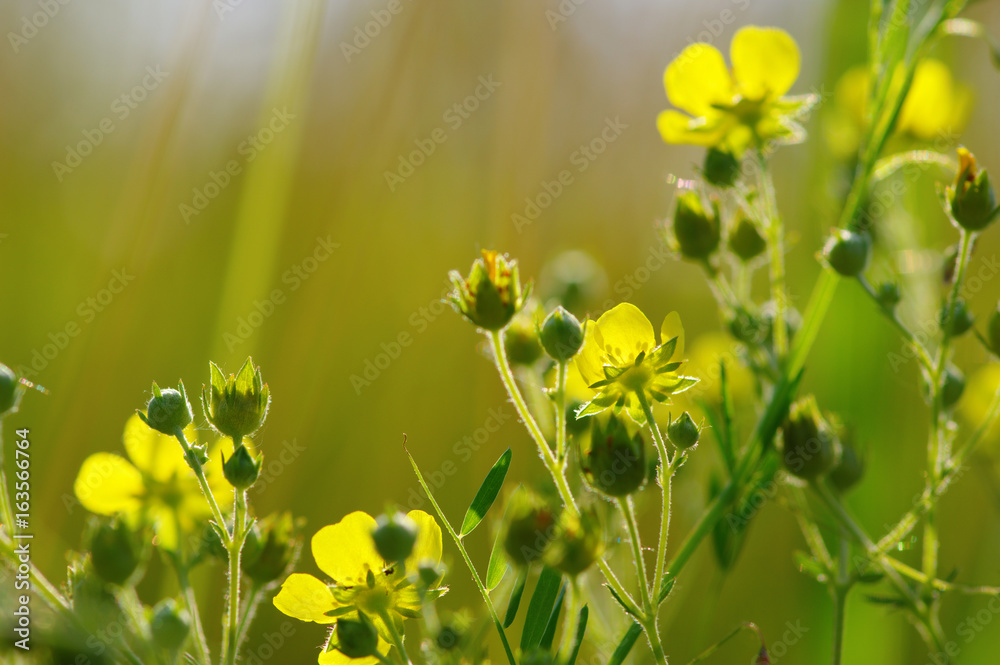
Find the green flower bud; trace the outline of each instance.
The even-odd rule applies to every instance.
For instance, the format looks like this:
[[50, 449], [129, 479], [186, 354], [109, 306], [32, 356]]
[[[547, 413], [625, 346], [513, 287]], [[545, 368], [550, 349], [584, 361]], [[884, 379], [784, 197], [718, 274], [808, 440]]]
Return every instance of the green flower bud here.
[[643, 486], [646, 476], [646, 466], [645, 447], [641, 434], [637, 429], [633, 434], [623, 418], [611, 413], [605, 415], [591, 416], [591, 436], [580, 443], [580, 463], [584, 478], [596, 490], [611, 497], [622, 497], [637, 491]]
[[449, 625], [442, 626], [435, 639], [435, 643], [438, 648], [442, 650], [449, 651], [459, 646], [463, 634], [457, 629]]
[[863, 460], [856, 450], [854, 446], [842, 440], [840, 460], [829, 474], [829, 479], [832, 485], [841, 493], [846, 492], [860, 481], [863, 476], [865, 465]]
[[421, 583], [428, 588], [434, 588], [443, 578], [446, 572], [445, 564], [426, 560], [418, 564], [417, 572]]
[[224, 460], [223, 467], [224, 476], [231, 485], [238, 490], [245, 490], [251, 487], [257, 480], [262, 462], [262, 456], [254, 459], [243, 444], [239, 444], [229, 460]]
[[537, 497], [520, 493], [514, 499], [508, 511], [510, 516], [507, 522], [503, 542], [505, 551], [512, 562], [517, 566], [526, 567], [537, 561], [542, 557], [550, 542], [555, 526], [554, 515], [548, 507], [542, 505]]
[[988, 322], [987, 333], [987, 340], [991, 348], [996, 355], [1000, 356], [1000, 304], [998, 304], [998, 308], [992, 313]]
[[728, 237], [728, 243], [730, 250], [744, 262], [748, 262], [760, 255], [766, 250], [766, 241], [758, 230], [756, 225], [742, 213], [738, 213], [738, 219]]
[[901, 302], [902, 296], [898, 283], [894, 282], [887, 282], [880, 284], [876, 292], [876, 297], [879, 303], [885, 310], [890, 311], [894, 310], [897, 305]]
[[365, 615], [359, 612], [357, 619], [339, 619], [336, 623], [335, 633], [337, 642], [337, 649], [350, 659], [369, 657], [376, 653], [378, 634], [375, 628]]
[[510, 362], [515, 365], [532, 366], [542, 355], [542, 350], [537, 329], [535, 324], [525, 310], [516, 315], [504, 333], [504, 343], [505, 351]]
[[721, 236], [718, 214], [717, 203], [713, 203], [711, 212], [706, 211], [698, 192], [688, 191], [678, 196], [672, 228], [678, 250], [684, 257], [694, 260], [705, 260], [717, 250]]
[[741, 171], [740, 162], [732, 153], [715, 148], [709, 148], [706, 154], [703, 170], [704, 179], [715, 186], [724, 188], [731, 187], [738, 179]]
[[161, 390], [155, 382], [152, 384], [153, 398], [149, 401], [146, 413], [137, 412], [141, 419], [151, 428], [165, 434], [172, 436], [181, 431], [193, 421], [193, 413], [181, 380], [177, 390], [169, 389]]
[[962, 372], [956, 367], [952, 366], [947, 366], [941, 389], [941, 399], [943, 408], [949, 409], [955, 405], [959, 400], [964, 392], [965, 386], [965, 378]]
[[12, 410], [17, 403], [20, 390], [18, 378], [14, 371], [0, 362], [0, 415]]
[[835, 231], [828, 240], [823, 250], [823, 256], [831, 268], [844, 277], [855, 277], [864, 272], [868, 265], [871, 253], [871, 242], [869, 236], [863, 232], [858, 233], [850, 230], [841, 229]]
[[182, 647], [190, 631], [190, 617], [187, 611], [178, 607], [173, 599], [168, 598], [161, 601], [154, 607], [150, 621], [150, 628], [154, 642], [159, 647], [169, 652], [177, 651]]
[[740, 306], [726, 316], [729, 332], [738, 340], [748, 345], [761, 344], [770, 334], [770, 327], [768, 321], [759, 315], [752, 312]]
[[497, 331], [505, 328], [522, 308], [530, 292], [530, 286], [523, 291], [520, 284], [517, 262], [498, 252], [483, 250], [481, 259], [475, 261], [468, 277], [464, 279], [456, 270], [448, 274], [455, 290], [446, 298], [456, 310], [475, 325], [489, 331]]
[[686, 449], [696, 445], [700, 437], [700, 433], [701, 429], [695, 423], [687, 411], [684, 411], [681, 416], [668, 424], [667, 429], [667, 436], [671, 443], [679, 449]]
[[975, 157], [965, 147], [958, 147], [959, 169], [954, 184], [946, 188], [946, 195], [952, 219], [969, 232], [981, 232], [1000, 215], [1000, 209], [997, 205], [995, 193], [990, 183], [987, 171], [978, 169]]
[[411, 518], [400, 512], [396, 512], [391, 515], [381, 515], [376, 518], [376, 526], [372, 533], [376, 549], [381, 557], [387, 562], [395, 562], [404, 560], [410, 555], [416, 542], [418, 531], [418, 526]]
[[561, 514], [551, 546], [546, 550], [544, 557], [548, 565], [572, 577], [576, 577], [590, 567], [603, 552], [603, 541], [599, 520], [594, 510], [586, 510], [578, 516], [565, 511]]
[[119, 518], [111, 520], [102, 520], [95, 523], [89, 535], [87, 546], [91, 554], [91, 562], [94, 572], [104, 581], [118, 585], [124, 585], [140, 565], [143, 557], [143, 549], [139, 540], [126, 523]]
[[540, 328], [539, 335], [542, 345], [548, 355], [558, 361], [566, 361], [575, 356], [584, 343], [584, 330], [579, 320], [572, 314], [560, 305], [550, 313], [544, 320]]
[[202, 403], [206, 418], [214, 429], [238, 442], [257, 431], [265, 422], [270, 403], [269, 388], [262, 380], [260, 368], [255, 366], [252, 360], [249, 356], [237, 375], [230, 374], [227, 378], [215, 363], [210, 362], [210, 386], [203, 386], [202, 395]]
[[588, 254], [579, 250], [569, 250], [559, 254], [546, 264], [542, 270], [540, 282], [545, 301], [555, 300], [571, 311], [583, 311], [603, 296], [607, 289], [607, 277], [603, 267]]
[[821, 416], [814, 397], [810, 395], [794, 403], [782, 427], [784, 444], [783, 462], [789, 473], [804, 479], [812, 480], [828, 472], [837, 463], [837, 453], [835, 437]]
[[939, 316], [939, 322], [942, 332], [949, 337], [959, 337], [971, 329], [974, 323], [974, 316], [963, 299], [957, 299], [949, 308], [947, 304], [943, 307]]
[[259, 584], [263, 585], [284, 577], [300, 546], [299, 533], [303, 524], [303, 520], [295, 520], [287, 510], [266, 517], [255, 524], [248, 534], [241, 556], [241, 567], [248, 577]]

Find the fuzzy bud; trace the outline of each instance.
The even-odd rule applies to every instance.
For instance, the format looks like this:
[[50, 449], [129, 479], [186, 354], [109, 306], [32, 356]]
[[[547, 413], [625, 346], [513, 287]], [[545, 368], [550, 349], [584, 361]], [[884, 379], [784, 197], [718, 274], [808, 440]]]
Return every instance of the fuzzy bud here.
[[395, 562], [404, 560], [410, 555], [416, 542], [418, 533], [418, 526], [411, 518], [401, 512], [396, 512], [391, 515], [381, 515], [376, 518], [376, 526], [372, 533], [376, 549], [381, 557], [387, 562]]
[[633, 433], [623, 418], [611, 413], [591, 417], [591, 437], [580, 442], [580, 462], [584, 477], [590, 486], [607, 496], [620, 497], [633, 493], [642, 487], [646, 478], [646, 463], [645, 448], [641, 433], [637, 430]]
[[151, 428], [165, 434], [172, 436], [181, 431], [193, 421], [193, 414], [183, 386], [183, 382], [179, 382], [178, 390], [166, 389], [161, 391], [155, 381], [152, 386], [153, 398], [149, 401], [146, 413], [138, 412], [141, 419]]
[[717, 250], [720, 242], [721, 234], [718, 216], [717, 204], [713, 204], [711, 211], [706, 210], [698, 193], [694, 191], [688, 191], [677, 197], [672, 229], [677, 248], [684, 257], [694, 260], [705, 260]]
[[792, 474], [800, 478], [811, 480], [823, 475], [833, 467], [837, 460], [837, 454], [835, 437], [821, 416], [814, 397], [809, 396], [792, 404], [789, 414], [782, 427], [784, 444], [783, 461], [785, 468]]
[[543, 347], [548, 355], [555, 360], [564, 362], [575, 356], [582, 346], [584, 339], [583, 327], [578, 319], [560, 305], [546, 317], [541, 325], [539, 335]]
[[844, 229], [835, 231], [824, 246], [823, 255], [830, 267], [843, 277], [855, 277], [864, 272], [868, 265], [871, 253], [871, 242], [869, 237], [865, 232], [860, 233]]
[[686, 449], [691, 447], [698, 443], [701, 429], [695, 423], [687, 411], [684, 411], [681, 416], [668, 424], [667, 429], [667, 436], [671, 443], [679, 449]]

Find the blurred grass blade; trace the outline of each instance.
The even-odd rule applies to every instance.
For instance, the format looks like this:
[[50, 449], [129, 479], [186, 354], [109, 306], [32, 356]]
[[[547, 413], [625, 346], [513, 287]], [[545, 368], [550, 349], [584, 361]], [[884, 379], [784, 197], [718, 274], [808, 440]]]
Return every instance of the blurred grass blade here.
[[465, 515], [459, 534], [464, 537], [473, 531], [481, 522], [493, 504], [503, 485], [512, 457], [512, 451], [509, 447], [493, 465], [479, 489]]
[[503, 623], [503, 629], [509, 628], [516, 616], [525, 587], [528, 573], [526, 568], [521, 570], [516, 581], [512, 591]]
[[502, 525], [506, 522], [506, 516], [510, 506], [515, 496], [521, 490], [520, 484], [514, 491], [509, 498], [505, 509], [504, 516], [495, 538], [488, 565], [486, 579], [486, 585], [487, 589], [492, 591], [502, 580], [506, 573], [509, 567], [503, 549], [503, 542], [504, 530]]
[[574, 665], [582, 645], [589, 615], [588, 605], [584, 605], [580, 611], [575, 638], [572, 650], [568, 659], [565, 665]]
[[539, 645], [540, 649], [547, 652], [551, 649], [552, 643], [559, 623], [559, 619], [565, 599], [567, 585], [563, 584], [558, 596], [556, 603], [550, 615]]
[[621, 665], [630, 652], [642, 631], [640, 624], [633, 623], [623, 637], [612, 655], [608, 665]]
[[527, 611], [521, 638], [520, 646], [522, 653], [526, 653], [539, 645], [545, 632], [547, 619], [551, 615], [562, 585], [562, 574], [549, 566], [545, 566], [542, 570], [531, 598]]

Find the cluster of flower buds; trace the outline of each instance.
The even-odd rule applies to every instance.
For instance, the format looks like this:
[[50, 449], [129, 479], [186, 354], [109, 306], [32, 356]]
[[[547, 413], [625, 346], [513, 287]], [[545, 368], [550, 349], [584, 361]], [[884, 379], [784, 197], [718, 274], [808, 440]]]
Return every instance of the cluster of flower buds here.
[[260, 368], [254, 365], [252, 358], [248, 358], [237, 374], [226, 377], [215, 363], [210, 362], [210, 386], [203, 386], [202, 395], [203, 410], [210, 425], [222, 435], [230, 437], [234, 443], [234, 454], [224, 462], [223, 470], [226, 478], [237, 490], [246, 490], [256, 482], [262, 462], [262, 456], [253, 457], [244, 444], [244, 439], [259, 430], [266, 418], [270, 403], [269, 388], [263, 381]]

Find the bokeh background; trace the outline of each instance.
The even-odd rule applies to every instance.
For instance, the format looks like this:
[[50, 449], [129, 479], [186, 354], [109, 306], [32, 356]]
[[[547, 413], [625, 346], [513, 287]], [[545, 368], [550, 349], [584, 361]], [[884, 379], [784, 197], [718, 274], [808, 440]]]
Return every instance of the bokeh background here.
[[[662, 144], [654, 117], [665, 106], [662, 69], [688, 42], [708, 39], [724, 50], [738, 25], [779, 25], [794, 34], [803, 51], [803, 70], [793, 92], [818, 92], [826, 103], [840, 73], [863, 59], [866, 3], [791, 0], [462, 2], [409, 0], [366, 41], [358, 36], [388, 2], [201, 0], [67, 2], [28, 39], [10, 41], [42, 3], [19, 0], [0, 5], [0, 83], [0, 361], [24, 369], [49, 395], [30, 394], [12, 424], [32, 428], [36, 562], [55, 579], [87, 516], [69, 497], [82, 459], [98, 450], [121, 451], [122, 424], [149, 397], [149, 382], [202, 384], [210, 358], [233, 372], [250, 353], [261, 365], [275, 401], [259, 442], [266, 457], [294, 442], [302, 452], [271, 472], [265, 489], [252, 497], [260, 515], [284, 507], [308, 518], [307, 534], [357, 508], [377, 514], [389, 500], [405, 505], [419, 491], [400, 447], [403, 435], [426, 470], [452, 460], [459, 470], [439, 487], [439, 499], [458, 518], [490, 465], [508, 445], [515, 450], [512, 478], [528, 483], [545, 482], [526, 433], [511, 419], [466, 463], [452, 448], [498, 409], [513, 413], [470, 325], [439, 305], [449, 268], [466, 270], [481, 247], [500, 248], [519, 258], [523, 275], [538, 276], [560, 251], [583, 249], [605, 268], [605, 287], [583, 309], [595, 313], [628, 298], [657, 320], [671, 310], [681, 311], [690, 338], [718, 329], [719, 321], [698, 268], [671, 260], [649, 273], [639, 269], [661, 246], [656, 224], [668, 214], [678, 179], [694, 177], [700, 150]], [[922, 486], [926, 413], [912, 362], [894, 370], [889, 357], [901, 344], [855, 286], [843, 285], [807, 367], [806, 387], [855, 426], [870, 449], [868, 474], [850, 503], [874, 534], [895, 521]], [[771, 641], [781, 640], [789, 622], [806, 629], [779, 660], [790, 664], [823, 662], [830, 647], [831, 609], [824, 590], [797, 571], [791, 552], [804, 546], [789, 512], [770, 503], [761, 510], [737, 568], [723, 578], [706, 544], [665, 610], [667, 650], [683, 663], [742, 620], [755, 620]], [[838, 210], [837, 172], [819, 130], [823, 103], [809, 124], [812, 141], [780, 151], [775, 161], [780, 206], [795, 237], [789, 257], [793, 303], [801, 308], [819, 269], [814, 254]], [[965, 582], [1000, 584], [1000, 481], [986, 453], [944, 501], [942, 570]], [[861, 589], [850, 597], [845, 662], [925, 663], [926, 651], [902, 614], [867, 602]], [[994, 129], [1000, 81], [980, 41], [950, 42], [936, 52], [976, 94], [964, 140], [992, 170], [1000, 170], [1000, 142]], [[968, 644], [955, 628], [986, 605], [982, 599], [961, 597], [945, 601], [943, 623], [962, 647], [962, 663], [995, 663], [1000, 626], [991, 614]], [[706, 446], [675, 494], [674, 545], [701, 513], [714, 450]], [[934, 207], [932, 172], [903, 197], [918, 209], [911, 238], [940, 251], [956, 239]], [[313, 663], [322, 628], [298, 624], [280, 662]], [[512, 221], [565, 168], [573, 180], [529, 225]], [[910, 252], [907, 269], [932, 295], [940, 258], [933, 252]], [[585, 169], [573, 155], [612, 122], [623, 129]], [[477, 605], [472, 586], [457, 565], [445, 606]], [[1000, 281], [987, 281], [971, 300], [983, 320], [1000, 295]], [[964, 340], [958, 358], [969, 375], [988, 361], [982, 351]], [[715, 662], [748, 661], [754, 648], [742, 637], [722, 651]], [[252, 645], [286, 619], [265, 604]], [[434, 135], [439, 141], [411, 174], [399, 164]], [[97, 301], [117, 270], [134, 278], [108, 302]], [[41, 354], [72, 322], [81, 330], [50, 358]], [[998, 5], [983, 2], [971, 14], [1000, 30]], [[983, 238], [978, 252], [986, 260], [1000, 248], [996, 232]], [[320, 239], [337, 245], [326, 260], [311, 261]], [[462, 116], [452, 108], [478, 90], [482, 99]], [[224, 572], [220, 565], [202, 572], [198, 584], [218, 583]], [[489, 554], [486, 534], [469, 544], [480, 562]], [[393, 358], [379, 357], [405, 333], [411, 341]], [[206, 617], [218, 616], [220, 601], [205, 595]], [[299, 569], [314, 571], [308, 555]]]

